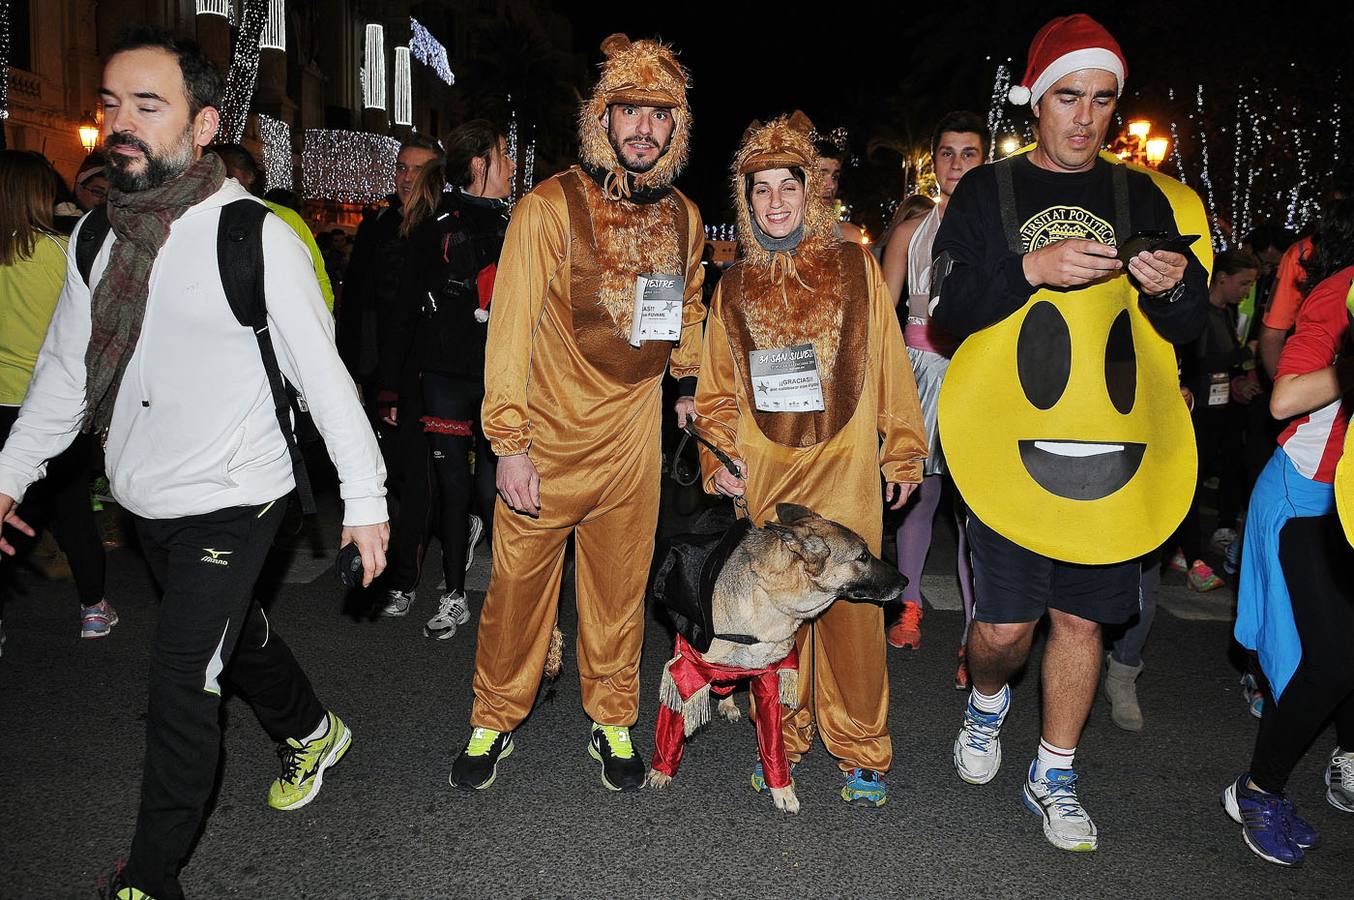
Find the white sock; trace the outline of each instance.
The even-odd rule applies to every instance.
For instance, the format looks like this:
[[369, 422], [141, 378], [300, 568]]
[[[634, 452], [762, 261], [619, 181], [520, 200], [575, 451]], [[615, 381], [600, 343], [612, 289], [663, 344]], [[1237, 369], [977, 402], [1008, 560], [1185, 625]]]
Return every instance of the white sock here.
[[328, 721], [328, 715], [326, 714], [312, 733], [302, 740], [303, 745], [324, 737], [327, 734], [329, 726]]
[[1009, 706], [1010, 696], [1009, 686], [1003, 685], [1000, 691], [991, 696], [981, 693], [976, 687], [971, 690], [970, 702], [975, 709], [986, 714], [997, 714], [1005, 712]]
[[1072, 769], [1074, 760], [1076, 747], [1068, 749], [1058, 747], [1041, 738], [1032, 776], [1032, 780], [1038, 781], [1044, 779], [1049, 769]]

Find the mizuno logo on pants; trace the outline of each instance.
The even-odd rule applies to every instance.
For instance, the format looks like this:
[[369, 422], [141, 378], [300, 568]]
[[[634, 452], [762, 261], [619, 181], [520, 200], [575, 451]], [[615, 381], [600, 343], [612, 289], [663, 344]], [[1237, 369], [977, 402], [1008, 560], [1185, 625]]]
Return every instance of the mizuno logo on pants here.
[[229, 565], [228, 560], [221, 558], [230, 555], [234, 552], [233, 551], [223, 550], [217, 550], [210, 548], [203, 548], [206, 554], [199, 561], [211, 564], [225, 566]]

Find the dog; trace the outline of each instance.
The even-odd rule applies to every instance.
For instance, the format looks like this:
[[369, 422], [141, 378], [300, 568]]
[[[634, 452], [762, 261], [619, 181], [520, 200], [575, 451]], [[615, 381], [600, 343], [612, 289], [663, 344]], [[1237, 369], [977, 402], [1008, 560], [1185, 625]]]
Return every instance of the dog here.
[[741, 537], [728, 553], [714, 579], [709, 601], [713, 634], [707, 635], [708, 649], [698, 650], [679, 631], [674, 658], [665, 667], [654, 758], [646, 777], [648, 787], [664, 788], [676, 774], [685, 738], [708, 721], [710, 693], [722, 696], [718, 711], [733, 722], [740, 716], [729, 695], [735, 685], [748, 680], [756, 702], [759, 751], [775, 807], [789, 814], [797, 813], [800, 805], [789, 777], [781, 732], [780, 707], [798, 704], [796, 634], [801, 624], [822, 614], [837, 599], [884, 603], [899, 598], [907, 581], [895, 568], [875, 557], [857, 533], [798, 504], [777, 504], [777, 520], [757, 528], [743, 523]]

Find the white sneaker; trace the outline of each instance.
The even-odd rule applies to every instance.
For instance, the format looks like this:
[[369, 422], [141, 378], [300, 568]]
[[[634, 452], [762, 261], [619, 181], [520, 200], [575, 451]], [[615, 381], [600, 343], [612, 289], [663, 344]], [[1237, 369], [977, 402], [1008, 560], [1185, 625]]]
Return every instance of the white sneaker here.
[[389, 590], [386, 593], [387, 600], [379, 613], [384, 617], [401, 617], [407, 615], [416, 597], [416, 590], [407, 591]]
[[1326, 796], [1329, 804], [1338, 810], [1348, 813], [1354, 813], [1354, 751], [1341, 753], [1341, 748], [1337, 746], [1332, 752], [1325, 775], [1325, 779], [1328, 790]]
[[953, 754], [954, 765], [961, 779], [968, 783], [978, 785], [989, 783], [997, 774], [1001, 761], [999, 731], [1010, 706], [1009, 687], [1004, 687], [1005, 704], [1001, 712], [993, 714], [984, 713], [975, 708], [971, 701], [966, 706], [962, 727], [954, 743]]
[[1032, 812], [1042, 817], [1045, 836], [1056, 848], [1072, 851], [1095, 851], [1098, 846], [1098, 834], [1095, 824], [1082, 806], [1076, 794], [1076, 773], [1071, 769], [1048, 769], [1042, 779], [1034, 780], [1035, 763], [1032, 762], [1023, 792], [1024, 805]]
[[[484, 531], [484, 525], [482, 520], [478, 515], [470, 514], [469, 519], [469, 531], [465, 567], [468, 572], [474, 557], [474, 551], [482, 536]], [[445, 581], [443, 587], [445, 590]]]
[[467, 623], [470, 616], [466, 595], [463, 591], [452, 591], [442, 595], [439, 601], [439, 612], [425, 624], [423, 631], [425, 636], [443, 640], [453, 637], [458, 627]]

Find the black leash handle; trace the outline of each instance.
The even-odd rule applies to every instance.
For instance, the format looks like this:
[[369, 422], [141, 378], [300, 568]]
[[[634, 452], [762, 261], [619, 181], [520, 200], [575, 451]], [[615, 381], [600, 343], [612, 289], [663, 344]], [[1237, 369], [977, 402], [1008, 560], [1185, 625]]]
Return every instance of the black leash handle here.
[[688, 439], [693, 438], [701, 445], [708, 449], [734, 477], [742, 479], [742, 474], [738, 466], [729, 456], [700, 434], [694, 424], [694, 417], [688, 415], [687, 422], [682, 428], [684, 436], [678, 447], [677, 456], [683, 450]]

